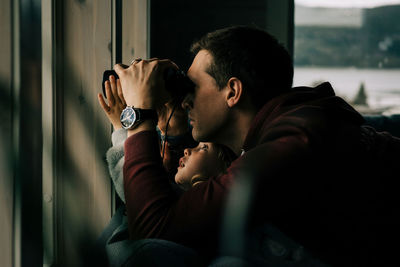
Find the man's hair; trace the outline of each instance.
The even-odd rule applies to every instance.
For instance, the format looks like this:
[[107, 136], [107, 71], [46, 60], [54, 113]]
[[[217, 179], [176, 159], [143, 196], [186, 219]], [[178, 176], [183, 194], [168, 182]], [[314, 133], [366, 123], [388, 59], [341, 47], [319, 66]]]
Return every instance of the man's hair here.
[[293, 65], [291, 57], [285, 48], [274, 37], [263, 30], [248, 26], [234, 26], [232, 27], [224, 28], [207, 34], [193, 44], [191, 50], [195, 55], [201, 50], [206, 50], [213, 56], [213, 61], [206, 71], [215, 79], [219, 87], [223, 88], [231, 77], [236, 77], [242, 82], [245, 93], [249, 95], [252, 102], [258, 110], [269, 100], [273, 97], [289, 91], [292, 87], [293, 75]]

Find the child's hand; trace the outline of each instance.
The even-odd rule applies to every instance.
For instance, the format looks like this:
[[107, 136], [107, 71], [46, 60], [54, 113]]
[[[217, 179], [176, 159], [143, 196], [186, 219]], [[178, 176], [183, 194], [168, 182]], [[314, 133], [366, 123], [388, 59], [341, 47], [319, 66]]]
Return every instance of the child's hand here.
[[112, 74], [106, 82], [105, 81], [105, 86], [106, 96], [108, 101], [108, 105], [105, 101], [102, 94], [98, 94], [99, 103], [103, 109], [108, 118], [112, 124], [115, 130], [122, 128], [120, 121], [120, 117], [122, 110], [126, 107], [126, 103], [122, 93], [122, 90], [120, 80], [116, 80]]

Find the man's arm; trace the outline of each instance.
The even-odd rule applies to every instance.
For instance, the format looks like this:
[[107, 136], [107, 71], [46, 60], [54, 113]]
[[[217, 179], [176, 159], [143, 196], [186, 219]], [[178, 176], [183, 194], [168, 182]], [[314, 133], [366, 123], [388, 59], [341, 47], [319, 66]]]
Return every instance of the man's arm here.
[[[284, 184], [288, 181], [279, 181], [281, 167], [295, 161], [304, 155], [304, 150], [298, 149], [304, 147], [303, 139], [296, 136], [291, 136], [265, 143], [248, 152], [241, 158], [233, 163], [227, 174], [211, 178], [179, 196], [176, 196], [167, 180], [165, 171], [162, 167], [157, 145], [157, 135], [155, 131], [143, 131], [128, 138], [125, 144], [126, 158], [124, 169], [125, 192], [127, 204], [128, 219], [131, 238], [135, 239], [146, 238], [161, 238], [177, 242], [195, 248], [216, 243], [223, 213], [224, 204], [230, 184], [245, 167], [251, 167], [257, 175], [257, 180], [261, 179], [261, 185], [264, 186], [278, 182]], [[271, 207], [277, 207], [273, 202], [278, 190], [275, 186], [263, 188], [262, 192], [264, 200], [270, 198]], [[263, 206], [266, 215], [268, 208], [268, 201], [263, 201]]]
[[125, 144], [124, 184], [130, 234], [132, 239], [149, 238], [161, 238], [196, 247], [196, 240], [201, 242], [207, 234], [216, 235], [215, 230], [220, 224], [221, 207], [226, 190], [225, 185], [220, 179], [214, 179], [203, 186], [196, 186], [178, 198], [171, 185], [166, 178], [167, 174], [162, 164], [158, 148], [156, 131], [142, 131], [128, 138]]

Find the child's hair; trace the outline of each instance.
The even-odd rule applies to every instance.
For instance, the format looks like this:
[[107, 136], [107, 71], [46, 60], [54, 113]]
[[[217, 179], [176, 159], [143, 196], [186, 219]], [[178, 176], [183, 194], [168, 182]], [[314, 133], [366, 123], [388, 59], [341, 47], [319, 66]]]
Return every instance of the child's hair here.
[[[219, 162], [216, 162], [219, 166], [220, 173], [217, 175], [226, 173], [227, 170], [231, 164], [237, 157], [232, 150], [225, 146], [219, 144], [213, 143], [213, 148], [217, 151], [218, 155]], [[200, 174], [195, 174], [191, 179], [191, 181], [192, 187], [204, 181], [207, 181], [209, 177], [205, 177], [204, 175]]]

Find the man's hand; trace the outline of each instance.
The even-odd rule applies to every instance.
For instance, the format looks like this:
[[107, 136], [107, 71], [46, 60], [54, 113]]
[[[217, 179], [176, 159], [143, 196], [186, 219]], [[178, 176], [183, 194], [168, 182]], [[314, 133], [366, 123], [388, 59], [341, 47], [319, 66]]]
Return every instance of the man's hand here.
[[164, 74], [165, 69], [169, 67], [178, 68], [172, 61], [168, 60], [151, 59], [149, 60], [134, 61], [129, 67], [119, 64], [115, 64], [114, 69], [121, 80], [122, 90], [127, 105], [137, 107], [135, 108], [150, 109], [158, 109], [163, 105], [170, 100], [170, 96], [165, 89]]
[[112, 74], [106, 82], [105, 83], [105, 87], [106, 97], [108, 101], [108, 105], [105, 101], [102, 94], [98, 94], [98, 98], [100, 106], [102, 107], [105, 113], [109, 120], [112, 124], [115, 130], [122, 128], [120, 117], [122, 110], [126, 107], [126, 103], [122, 91], [120, 80], [116, 80]]

